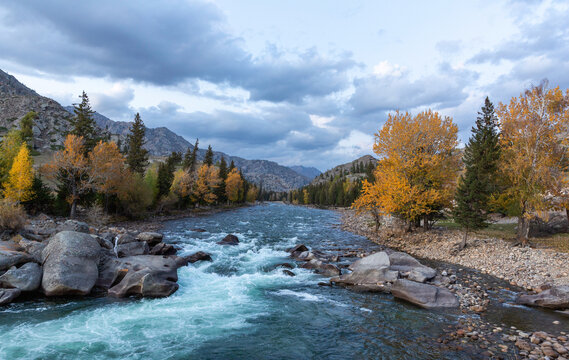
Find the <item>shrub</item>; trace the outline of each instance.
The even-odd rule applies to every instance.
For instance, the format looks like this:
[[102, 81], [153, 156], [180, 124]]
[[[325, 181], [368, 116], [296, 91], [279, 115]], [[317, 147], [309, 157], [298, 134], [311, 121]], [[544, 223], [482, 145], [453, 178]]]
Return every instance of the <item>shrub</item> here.
[[0, 202], [0, 230], [13, 230], [13, 231], [21, 229], [25, 225], [27, 218], [26, 214], [22, 206], [3, 198]]
[[126, 176], [119, 188], [118, 199], [119, 197], [120, 204], [123, 211], [127, 216], [135, 218], [142, 216], [153, 202], [154, 198], [153, 189], [148, 185], [140, 174], [134, 173]]

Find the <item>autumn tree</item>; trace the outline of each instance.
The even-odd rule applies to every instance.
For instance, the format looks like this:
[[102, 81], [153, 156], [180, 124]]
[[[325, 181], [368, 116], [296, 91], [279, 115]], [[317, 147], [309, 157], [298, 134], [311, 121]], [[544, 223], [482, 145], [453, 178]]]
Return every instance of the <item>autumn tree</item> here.
[[214, 157], [213, 151], [211, 145], [208, 145], [208, 148], [205, 154], [203, 163], [209, 166], [213, 165], [213, 155]]
[[83, 91], [80, 97], [81, 101], [79, 104], [74, 104], [74, 112], [75, 116], [70, 119], [70, 123], [71, 129], [69, 133], [76, 136], [82, 137], [84, 142], [83, 148], [85, 155], [91, 151], [95, 147], [98, 142], [105, 137], [101, 135], [101, 131], [97, 126], [93, 116], [94, 112], [91, 107], [87, 94]]
[[259, 189], [255, 186], [251, 186], [248, 190], [246, 194], [246, 201], [250, 203], [252, 203], [256, 201], [259, 195]]
[[233, 168], [227, 176], [225, 187], [227, 199], [231, 202], [235, 203], [239, 201], [240, 197], [243, 192], [243, 180], [237, 169]]
[[125, 181], [125, 161], [124, 157], [120, 152], [118, 145], [114, 142], [104, 142], [100, 141], [89, 155], [90, 175], [94, 189], [105, 196], [105, 211], [108, 211], [109, 196], [118, 194], [121, 182]]
[[194, 182], [193, 175], [182, 169], [180, 169], [175, 172], [170, 191], [175, 194], [179, 199], [179, 205], [186, 204], [188, 201], [191, 194]]
[[436, 112], [430, 110], [419, 113], [414, 118], [411, 114], [398, 112], [390, 115], [380, 131], [375, 136], [374, 152], [380, 157], [375, 173], [375, 183], [364, 184], [359, 204], [370, 209], [377, 208], [381, 214], [391, 214], [399, 217], [408, 222], [409, 226], [419, 226], [422, 219], [424, 228], [428, 229], [436, 215], [444, 208], [450, 206], [459, 169], [459, 155], [457, 149], [457, 128], [450, 117], [442, 117]]
[[66, 138], [64, 144], [64, 150], [59, 151], [55, 154], [52, 162], [44, 166], [43, 170], [50, 178], [59, 180], [61, 184], [67, 191], [68, 196], [67, 200], [71, 206], [70, 213], [70, 217], [74, 218], [76, 214], [77, 204], [82, 195], [91, 190], [94, 179], [90, 176], [91, 172], [87, 157], [84, 155], [85, 151], [84, 141], [82, 137], [70, 134]]
[[24, 142], [21, 135], [20, 131], [15, 129], [11, 129], [2, 139], [0, 145], [0, 184], [4, 183], [8, 180], [9, 172], [12, 168], [13, 162], [20, 150], [21, 146]]
[[459, 249], [465, 248], [469, 231], [480, 229], [488, 226], [487, 221], [490, 208], [489, 203], [490, 198], [498, 189], [498, 169], [500, 157], [499, 131], [498, 120], [495, 114], [493, 105], [487, 97], [485, 103], [480, 112], [468, 143], [465, 147], [463, 157], [463, 163], [466, 171], [460, 177], [455, 198], [456, 205], [453, 212], [454, 219], [464, 230], [464, 237]]
[[4, 194], [5, 198], [17, 203], [25, 202], [32, 198], [33, 194], [32, 187], [34, 178], [32, 166], [32, 162], [27, 144], [22, 144], [17, 155], [14, 160], [11, 170], [9, 172], [8, 182], [4, 186]]
[[[568, 139], [566, 135], [569, 128], [569, 90], [563, 91], [558, 87], [549, 90], [546, 82], [527, 90], [517, 98], [512, 98], [508, 104], [500, 104], [496, 112], [500, 120], [503, 155], [500, 167], [501, 173], [507, 184], [507, 189], [495, 200], [508, 210], [509, 214], [518, 217], [518, 240], [524, 245], [528, 243], [529, 220], [535, 212], [547, 210], [552, 207], [551, 197], [546, 196], [560, 187], [559, 180], [566, 180]], [[567, 184], [561, 187], [567, 188]]]
[[215, 192], [218, 186], [220, 181], [218, 169], [214, 166], [209, 166], [204, 164], [198, 169], [197, 178], [192, 195], [193, 200], [201, 204], [210, 204], [214, 203], [217, 199]]
[[129, 168], [132, 171], [140, 174], [144, 174], [145, 169], [148, 164], [148, 151], [144, 149], [146, 128], [138, 112], [130, 128], [130, 134], [128, 135], [126, 140], [127, 144], [127, 154], [126, 161]]

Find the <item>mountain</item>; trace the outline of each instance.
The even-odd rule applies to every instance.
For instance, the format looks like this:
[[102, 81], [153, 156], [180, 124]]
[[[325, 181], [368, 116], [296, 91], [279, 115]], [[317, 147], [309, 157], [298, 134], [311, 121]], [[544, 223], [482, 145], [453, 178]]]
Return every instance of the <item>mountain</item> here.
[[[35, 111], [38, 115], [33, 128], [34, 135], [33, 144], [34, 148], [40, 152], [48, 152], [58, 150], [63, 144], [64, 136], [69, 129], [69, 120], [72, 116], [73, 107], [63, 107], [55, 101], [49, 98], [41, 96], [21, 83], [14, 77], [0, 70], [0, 139], [8, 129], [19, 127], [19, 120], [30, 111]], [[298, 188], [311, 182], [309, 178], [275, 162], [264, 160], [249, 160], [225, 154], [221, 152], [214, 152], [214, 161], [219, 161], [222, 156], [229, 162], [234, 161], [235, 165], [240, 169], [247, 180], [262, 186], [265, 191], [287, 191]], [[193, 149], [193, 145], [183, 138], [165, 127], [147, 128], [146, 137], [146, 147], [153, 156], [165, 156], [174, 151], [184, 153], [188, 148]], [[114, 121], [96, 112], [94, 117], [98, 126], [118, 136], [123, 142], [129, 131], [130, 123]], [[198, 160], [203, 160], [206, 150], [200, 148], [197, 155]]]
[[[312, 180], [311, 184], [319, 184], [330, 180], [338, 176], [340, 177], [345, 176], [351, 181], [357, 179], [362, 178], [366, 176], [365, 169], [371, 164], [375, 167], [378, 161], [377, 159], [369, 155], [365, 155], [351, 162], [339, 165], [317, 176], [316, 178]], [[363, 167], [365, 171], [359, 171]]]
[[301, 175], [302, 175], [310, 179], [312, 179], [321, 174], [322, 172], [316, 168], [312, 167], [306, 167], [298, 165], [294, 166], [289, 166], [289, 168]]

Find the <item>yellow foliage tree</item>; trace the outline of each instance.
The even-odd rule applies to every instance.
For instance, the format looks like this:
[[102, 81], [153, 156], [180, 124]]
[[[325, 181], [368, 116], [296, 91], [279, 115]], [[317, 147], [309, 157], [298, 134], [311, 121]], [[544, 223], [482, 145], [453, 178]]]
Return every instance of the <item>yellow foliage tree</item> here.
[[106, 142], [100, 141], [89, 154], [88, 158], [90, 169], [90, 176], [92, 180], [92, 184], [93, 188], [105, 196], [105, 210], [108, 211], [108, 199], [110, 195], [118, 194], [120, 185], [125, 177], [125, 158], [121, 153], [116, 143], [112, 142]]
[[374, 211], [384, 215], [389, 214], [395, 215], [407, 221], [411, 225], [419, 226], [422, 219], [425, 230], [429, 228], [434, 215], [450, 205], [453, 197], [460, 165], [460, 156], [457, 150], [457, 127], [449, 117], [442, 117], [436, 112], [430, 110], [419, 113], [414, 117], [408, 113], [391, 113], [382, 128], [375, 136], [374, 152], [379, 156], [380, 160], [374, 174], [376, 179], [373, 184], [365, 183], [360, 197], [354, 204], [355, 209]]
[[20, 147], [19, 151], [14, 160], [11, 168], [9, 172], [8, 182], [4, 186], [5, 190], [3, 195], [9, 200], [18, 203], [30, 200], [33, 195], [32, 187], [33, 183], [33, 175], [32, 162], [27, 145], [24, 142]]
[[569, 128], [569, 89], [564, 92], [558, 87], [549, 90], [544, 83], [526, 91], [518, 98], [514, 97], [508, 104], [500, 104], [496, 112], [501, 124], [502, 157], [501, 172], [506, 184], [506, 190], [495, 199], [498, 204], [509, 210], [510, 214], [518, 216], [518, 240], [525, 244], [527, 243], [529, 228], [529, 218], [536, 212], [543, 211], [553, 207], [551, 194], [567, 187], [565, 174], [567, 170], [568, 143], [567, 132]]
[[15, 158], [18, 154], [20, 150], [21, 146], [24, 142], [20, 132], [15, 129], [11, 129], [2, 139], [0, 145], [0, 185], [7, 181], [9, 174], [10, 169], [12, 168], [13, 162]]
[[257, 187], [252, 185], [248, 190], [246, 196], [246, 201], [251, 203], [256, 201], [258, 196], [259, 191]]
[[58, 180], [64, 185], [68, 187], [70, 195], [67, 200], [71, 205], [70, 218], [75, 217], [77, 205], [78, 201], [83, 194], [92, 189], [93, 184], [93, 180], [88, 160], [84, 155], [84, 142], [83, 137], [69, 134], [64, 141], [64, 150], [59, 151], [55, 154], [52, 162], [45, 165], [41, 170], [50, 178]]
[[192, 176], [187, 171], [180, 169], [175, 172], [173, 181], [171, 187], [171, 191], [176, 194], [180, 198], [185, 198], [190, 195], [192, 190], [193, 180]]
[[235, 167], [229, 173], [225, 182], [226, 186], [226, 193], [227, 199], [231, 202], [236, 202], [240, 200], [240, 195], [243, 191], [243, 180], [239, 172]]
[[212, 165], [203, 164], [199, 169], [197, 175], [197, 179], [192, 193], [192, 197], [196, 202], [210, 204], [214, 203], [217, 199], [215, 192], [221, 181], [218, 168]]

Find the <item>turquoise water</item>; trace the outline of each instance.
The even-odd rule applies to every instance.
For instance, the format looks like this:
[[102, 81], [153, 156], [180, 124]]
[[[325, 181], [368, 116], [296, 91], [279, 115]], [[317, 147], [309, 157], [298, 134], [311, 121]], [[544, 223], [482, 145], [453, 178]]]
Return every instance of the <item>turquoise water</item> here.
[[[394, 300], [389, 295], [358, 293], [344, 289], [317, 286], [323, 278], [306, 270], [293, 268], [297, 276], [290, 277], [273, 268], [276, 263], [291, 262], [285, 249], [299, 243], [316, 249], [357, 248], [374, 249], [366, 239], [338, 229], [339, 215], [330, 211], [275, 204], [270, 204], [231, 211], [204, 217], [172, 221], [165, 224], [166, 241], [180, 245], [182, 256], [200, 250], [211, 253], [214, 261], [193, 264], [178, 270], [180, 289], [168, 299], [116, 300], [104, 298], [51, 300], [47, 301], [30, 300], [16, 303], [0, 309], [0, 359], [351, 359], [404, 358], [410, 359], [471, 358], [471, 354], [442, 352], [433, 340], [441, 334], [442, 329], [457, 322], [459, 314], [423, 310]], [[242, 243], [234, 247], [214, 244], [230, 232], [237, 235]], [[209, 231], [204, 233], [191, 232], [198, 227]]]

